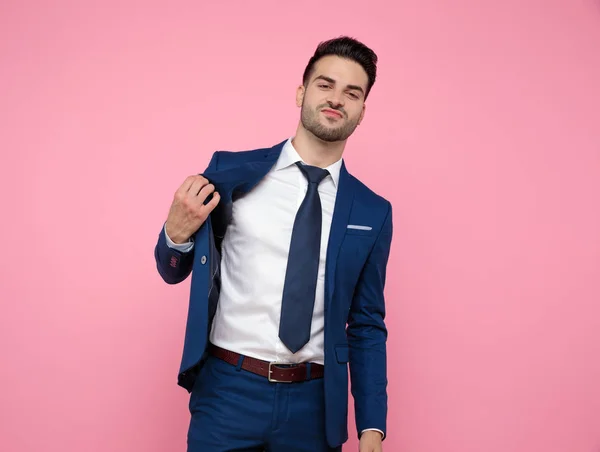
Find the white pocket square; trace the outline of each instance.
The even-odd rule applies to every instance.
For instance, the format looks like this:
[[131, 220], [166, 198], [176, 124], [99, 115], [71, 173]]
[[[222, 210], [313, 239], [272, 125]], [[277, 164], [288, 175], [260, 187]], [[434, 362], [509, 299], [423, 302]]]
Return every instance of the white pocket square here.
[[370, 226], [356, 225], [352, 225], [350, 224], [346, 226], [348, 229], [365, 230], [365, 231], [372, 230], [372, 227]]

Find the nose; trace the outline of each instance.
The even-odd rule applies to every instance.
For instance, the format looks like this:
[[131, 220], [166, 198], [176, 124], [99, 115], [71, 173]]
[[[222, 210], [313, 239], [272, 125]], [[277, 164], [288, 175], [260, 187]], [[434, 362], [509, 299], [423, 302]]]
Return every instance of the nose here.
[[337, 90], [331, 90], [327, 99], [327, 101], [329, 104], [331, 108], [339, 108], [343, 106], [344, 104], [344, 100], [343, 93]]

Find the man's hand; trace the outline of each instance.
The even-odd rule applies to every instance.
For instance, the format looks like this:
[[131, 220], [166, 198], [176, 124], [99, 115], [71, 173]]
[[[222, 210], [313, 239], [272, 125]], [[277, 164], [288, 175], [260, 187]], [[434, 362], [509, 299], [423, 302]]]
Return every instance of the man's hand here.
[[377, 431], [372, 431], [370, 430], [363, 433], [360, 438], [359, 448], [359, 452], [382, 452], [382, 437], [381, 433]]
[[[200, 227], [206, 220], [211, 212], [217, 205], [220, 199], [219, 194], [213, 190], [216, 188], [205, 178], [199, 175], [195, 175], [187, 178], [175, 193], [170, 209], [166, 223], [166, 233], [173, 242], [178, 244], [186, 242]], [[205, 201], [211, 193], [214, 193], [210, 202], [205, 205]]]

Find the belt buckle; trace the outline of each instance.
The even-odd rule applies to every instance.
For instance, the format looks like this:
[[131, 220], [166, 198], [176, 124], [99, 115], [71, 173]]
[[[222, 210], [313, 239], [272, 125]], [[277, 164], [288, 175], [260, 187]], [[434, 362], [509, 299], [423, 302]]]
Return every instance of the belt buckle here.
[[293, 383], [290, 381], [279, 380], [272, 378], [272, 374], [273, 370], [272, 371], [272, 366], [277, 365], [289, 365], [289, 363], [288, 363], [269, 362], [268, 371], [268, 380], [269, 382], [278, 383]]

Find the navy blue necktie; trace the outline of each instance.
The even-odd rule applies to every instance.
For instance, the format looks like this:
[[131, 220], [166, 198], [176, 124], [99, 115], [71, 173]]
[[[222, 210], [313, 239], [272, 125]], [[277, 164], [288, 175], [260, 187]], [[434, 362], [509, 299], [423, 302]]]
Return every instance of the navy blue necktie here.
[[279, 337], [289, 350], [295, 353], [299, 350], [309, 341], [312, 317], [314, 305], [320, 253], [322, 216], [321, 203], [318, 191], [318, 184], [330, 173], [326, 170], [314, 166], [304, 165], [298, 162], [298, 166], [308, 181], [307, 193], [297, 213], [293, 228], [283, 292]]

